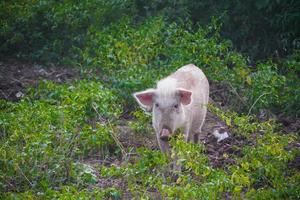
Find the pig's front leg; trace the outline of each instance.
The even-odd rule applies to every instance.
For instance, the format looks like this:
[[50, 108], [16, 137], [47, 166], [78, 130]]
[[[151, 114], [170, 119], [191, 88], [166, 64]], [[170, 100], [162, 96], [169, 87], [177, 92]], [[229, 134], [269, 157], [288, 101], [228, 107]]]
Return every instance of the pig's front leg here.
[[184, 127], [184, 137], [186, 142], [194, 141], [192, 140], [193, 138], [193, 136], [191, 132], [190, 133], [190, 128], [191, 127], [188, 126]]
[[201, 128], [198, 129], [194, 131], [193, 132], [193, 142], [195, 143], [199, 143], [200, 140]]
[[159, 138], [161, 137], [157, 136], [158, 143], [160, 148], [163, 153], [165, 153], [170, 154], [170, 150], [169, 143], [168, 141], [165, 141]]

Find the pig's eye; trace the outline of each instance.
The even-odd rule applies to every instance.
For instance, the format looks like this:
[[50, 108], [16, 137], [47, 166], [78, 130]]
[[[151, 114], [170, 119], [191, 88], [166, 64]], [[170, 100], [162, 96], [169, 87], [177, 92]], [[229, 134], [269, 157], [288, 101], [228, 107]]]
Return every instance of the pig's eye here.
[[178, 104], [175, 104], [174, 107], [175, 108], [177, 109], [178, 108]]
[[155, 107], [159, 107], [159, 104], [157, 103], [156, 102]]

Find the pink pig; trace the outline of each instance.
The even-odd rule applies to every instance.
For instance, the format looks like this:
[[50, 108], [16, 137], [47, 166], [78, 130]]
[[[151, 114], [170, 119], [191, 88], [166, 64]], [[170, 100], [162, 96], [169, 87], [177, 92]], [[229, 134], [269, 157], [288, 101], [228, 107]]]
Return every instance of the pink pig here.
[[179, 128], [183, 128], [186, 141], [192, 141], [197, 142], [203, 124], [206, 116], [207, 109], [207, 105], [209, 98], [209, 84], [207, 79], [202, 70], [192, 64], [190, 64], [180, 68], [176, 72], [157, 82], [157, 85], [155, 89], [150, 89], [140, 92], [134, 93], [134, 97], [142, 108], [143, 110], [152, 111], [152, 121], [160, 148], [164, 152], [168, 153], [169, 149], [168, 138]]

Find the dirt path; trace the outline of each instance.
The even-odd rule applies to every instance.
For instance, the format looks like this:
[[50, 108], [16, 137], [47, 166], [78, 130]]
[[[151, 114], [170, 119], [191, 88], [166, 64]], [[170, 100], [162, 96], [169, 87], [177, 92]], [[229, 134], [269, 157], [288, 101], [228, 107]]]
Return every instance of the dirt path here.
[[[239, 140], [232, 137], [229, 129], [227, 129], [223, 122], [211, 113], [208, 113], [203, 129], [201, 140], [201, 142], [205, 145], [207, 154], [213, 167], [223, 167], [229, 164], [234, 164], [234, 161], [231, 155], [235, 154], [236, 155], [240, 154], [239, 150], [233, 150], [236, 149], [240, 149], [245, 142], [243, 140]], [[132, 199], [132, 195], [128, 189], [127, 184], [125, 179], [119, 178], [107, 177], [103, 177], [99, 174], [99, 170], [102, 165], [109, 166], [116, 165], [114, 166], [119, 166], [126, 161], [116, 158], [104, 161], [90, 158], [81, 162], [92, 167], [96, 173], [97, 179], [96, 184], [90, 187], [97, 187], [104, 188], [113, 187], [117, 188], [123, 192], [122, 199]], [[119, 141], [120, 141], [128, 153], [131, 148], [134, 153], [136, 148], [140, 147], [144, 147], [150, 149], [154, 149], [159, 150], [158, 143], [157, 145], [156, 137], [154, 133], [146, 135], [147, 134], [140, 134], [136, 133], [127, 125], [127, 121], [124, 121], [124, 124], [119, 126], [116, 131]], [[226, 130], [229, 134], [229, 138], [226, 139], [218, 143], [217, 140], [212, 134], [213, 130], [221, 128]], [[148, 191], [148, 193], [156, 199], [161, 199], [160, 195], [158, 191]], [[233, 148], [238, 147], [240, 148]]]

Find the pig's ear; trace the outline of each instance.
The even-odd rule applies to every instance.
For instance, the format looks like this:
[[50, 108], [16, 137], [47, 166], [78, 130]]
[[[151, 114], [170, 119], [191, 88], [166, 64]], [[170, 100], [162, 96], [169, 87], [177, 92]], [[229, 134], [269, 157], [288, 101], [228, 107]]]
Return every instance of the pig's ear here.
[[153, 89], [149, 89], [141, 92], [137, 92], [132, 95], [134, 96], [136, 100], [142, 108], [143, 109], [149, 112], [150, 111], [151, 111], [153, 104], [153, 96], [155, 92], [155, 90]]
[[178, 93], [180, 97], [180, 100], [183, 105], [187, 105], [191, 103], [191, 100], [192, 92], [188, 90], [186, 90], [182, 88], [178, 88]]

